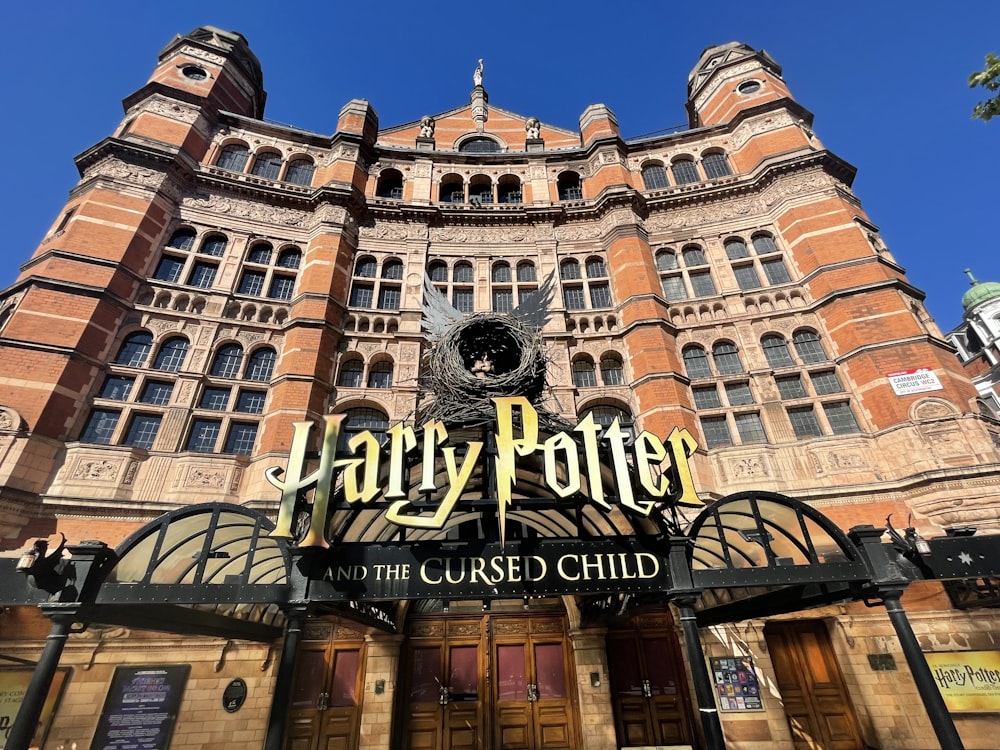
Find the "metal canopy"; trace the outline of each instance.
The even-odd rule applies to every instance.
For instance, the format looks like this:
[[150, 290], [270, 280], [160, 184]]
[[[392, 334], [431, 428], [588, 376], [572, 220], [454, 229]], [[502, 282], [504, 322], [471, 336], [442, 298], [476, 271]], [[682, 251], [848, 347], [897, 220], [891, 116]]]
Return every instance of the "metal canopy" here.
[[280, 636], [284, 618], [278, 605], [288, 599], [290, 556], [285, 541], [266, 536], [275, 526], [268, 518], [244, 507], [219, 503], [194, 505], [168, 513], [132, 534], [115, 551], [117, 561], [102, 583], [93, 605], [86, 610], [92, 621], [148, 629], [267, 640]]
[[691, 539], [690, 564], [693, 585], [704, 592], [698, 605], [698, 620], [701, 625], [779, 614], [855, 598], [856, 585], [871, 580], [871, 574], [858, 549], [839, 528], [818, 511], [798, 500], [772, 492], [749, 491], [727, 496], [704, 509], [690, 526], [687, 536]]

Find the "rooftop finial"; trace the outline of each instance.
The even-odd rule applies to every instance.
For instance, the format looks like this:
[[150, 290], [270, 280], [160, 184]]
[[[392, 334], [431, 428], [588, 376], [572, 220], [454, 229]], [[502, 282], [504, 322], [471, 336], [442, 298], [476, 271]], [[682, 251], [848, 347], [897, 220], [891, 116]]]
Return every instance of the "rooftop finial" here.
[[970, 269], [966, 268], [968, 269], [964, 269], [964, 273], [969, 277], [971, 286], [975, 286], [978, 282], [973, 275]]
[[478, 61], [478, 65], [474, 72], [473, 77], [474, 85], [478, 87], [483, 85], [483, 74], [484, 68], [483, 59], [479, 57]]

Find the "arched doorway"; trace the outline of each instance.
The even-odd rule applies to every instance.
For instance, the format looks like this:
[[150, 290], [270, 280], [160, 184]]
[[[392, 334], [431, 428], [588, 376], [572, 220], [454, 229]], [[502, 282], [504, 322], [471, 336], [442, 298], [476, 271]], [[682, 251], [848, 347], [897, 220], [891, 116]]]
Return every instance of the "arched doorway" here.
[[363, 630], [360, 626], [334, 618], [317, 618], [306, 622], [297, 656], [289, 712], [285, 746], [287, 750], [355, 750], [358, 746], [365, 674], [366, 652]]
[[449, 610], [410, 615], [406, 629], [407, 637], [402, 656], [398, 715], [402, 718], [398, 746], [431, 750], [570, 750], [579, 746], [580, 725], [576, 683], [566, 614], [557, 600], [550, 600], [527, 611], [513, 603], [509, 608], [498, 602], [486, 613], [478, 603], [452, 605]]
[[691, 713], [691, 703], [687, 687], [687, 671], [683, 661], [669, 610], [634, 615], [621, 625], [609, 631], [607, 638], [607, 656], [617, 739], [620, 747], [695, 745], [695, 735]]

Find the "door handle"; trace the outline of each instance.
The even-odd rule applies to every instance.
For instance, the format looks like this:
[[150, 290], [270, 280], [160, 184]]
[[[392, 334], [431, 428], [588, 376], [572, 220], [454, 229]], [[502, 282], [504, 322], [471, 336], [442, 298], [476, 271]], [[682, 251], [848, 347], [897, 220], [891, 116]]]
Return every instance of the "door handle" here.
[[527, 684], [527, 700], [530, 702], [535, 702], [539, 700], [539, 694], [537, 684]]
[[439, 705], [445, 706], [449, 703], [450, 693], [450, 689], [445, 686], [439, 686]]
[[641, 685], [642, 683], [642, 688], [643, 696], [647, 698], [652, 698], [652, 693], [651, 684], [649, 679], [643, 679]]
[[318, 710], [323, 711], [327, 709], [329, 705], [329, 694], [325, 692], [321, 692], [318, 697], [317, 706]]

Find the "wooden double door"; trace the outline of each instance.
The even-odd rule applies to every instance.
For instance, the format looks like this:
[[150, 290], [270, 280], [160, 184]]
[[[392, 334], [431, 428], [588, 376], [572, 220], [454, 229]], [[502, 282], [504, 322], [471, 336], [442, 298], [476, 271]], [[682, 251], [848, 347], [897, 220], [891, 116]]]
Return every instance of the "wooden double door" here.
[[669, 613], [637, 615], [629, 628], [609, 632], [607, 639], [607, 654], [618, 744], [623, 747], [644, 746], [696, 745], [691, 704], [686, 686], [687, 678]]
[[794, 750], [863, 750], [866, 746], [862, 738], [859, 724], [831, 644], [825, 624], [817, 619], [776, 623], [768, 623], [764, 632], [793, 740]]
[[567, 643], [565, 617], [557, 616], [490, 615], [479, 617], [443, 616], [414, 618], [410, 624], [404, 663], [406, 680], [402, 698], [403, 747], [413, 750], [569, 750], [576, 747], [578, 726], [571, 655]]
[[333, 620], [315, 620], [306, 623], [297, 657], [285, 745], [286, 750], [357, 750], [364, 679], [365, 649], [363, 634], [350, 625]]

